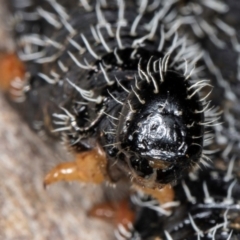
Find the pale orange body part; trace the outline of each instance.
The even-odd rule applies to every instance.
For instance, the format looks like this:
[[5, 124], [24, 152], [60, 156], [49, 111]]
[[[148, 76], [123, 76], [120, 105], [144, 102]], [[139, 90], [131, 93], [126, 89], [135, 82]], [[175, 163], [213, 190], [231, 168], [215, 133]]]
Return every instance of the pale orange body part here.
[[[101, 149], [99, 148], [93, 150], [77, 154], [75, 157], [75, 161], [71, 162], [62, 163], [57, 166], [49, 172], [45, 178], [44, 182], [44, 186], [60, 181], [79, 181], [87, 183], [93, 183], [97, 184], [101, 183], [106, 180], [107, 176], [106, 169], [106, 165], [107, 163], [105, 155]], [[90, 210], [89, 214], [90, 216], [100, 218], [104, 220], [112, 223], [116, 225], [120, 224], [126, 227], [134, 222], [135, 216], [134, 211], [131, 209], [127, 200], [125, 200], [118, 202], [112, 202], [102, 203], [95, 206]]]
[[169, 184], [167, 185], [161, 189], [155, 189], [145, 188], [141, 188], [142, 191], [147, 194], [150, 195], [159, 201], [160, 204], [164, 204], [173, 201], [175, 196], [174, 191], [171, 185]]
[[46, 176], [44, 180], [44, 186], [60, 181], [79, 181], [87, 183], [93, 183], [98, 184], [103, 182], [106, 178], [106, 158], [104, 152], [100, 148], [96, 148], [96, 149], [89, 151], [81, 153], [75, 155], [75, 160], [72, 162], [61, 163], [51, 170]]
[[[96, 205], [89, 212], [90, 216], [99, 218], [112, 223], [113, 224], [117, 226], [120, 224], [124, 226], [127, 229], [130, 223], [130, 225], [134, 223], [136, 215], [134, 211], [130, 208], [129, 203], [127, 200], [123, 200], [119, 202], [108, 202]], [[149, 188], [142, 189], [146, 194], [150, 195], [159, 201], [160, 204], [163, 204], [174, 201], [174, 192], [171, 186], [167, 184], [164, 188], [160, 189], [147, 189]]]
[[135, 220], [135, 215], [134, 211], [130, 208], [129, 203], [127, 200], [123, 200], [119, 202], [108, 202], [96, 205], [89, 211], [89, 215], [92, 217], [96, 217], [102, 219], [111, 223], [117, 226], [120, 224], [126, 227], [130, 224], [132, 224]]
[[[19, 97], [14, 95], [14, 91], [15, 92], [19, 95], [17, 92], [21, 91], [23, 89], [21, 89], [24, 84], [26, 71], [25, 67], [23, 63], [17, 56], [15, 53], [6, 53], [0, 55], [0, 88], [4, 91], [9, 93], [10, 97], [14, 99], [14, 98]], [[18, 87], [14, 87], [12, 83], [17, 80], [20, 83]]]

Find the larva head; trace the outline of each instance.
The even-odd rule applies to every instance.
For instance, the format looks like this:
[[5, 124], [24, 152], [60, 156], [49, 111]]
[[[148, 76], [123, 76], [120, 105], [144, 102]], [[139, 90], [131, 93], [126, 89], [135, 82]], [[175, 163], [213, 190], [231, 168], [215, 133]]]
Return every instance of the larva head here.
[[155, 81], [155, 85], [144, 80], [134, 87], [128, 97], [121, 113], [117, 133], [117, 142], [121, 143], [119, 148], [121, 159], [126, 162], [135, 181], [139, 184], [146, 187], [158, 187], [165, 184], [174, 182], [198, 163], [202, 153], [203, 139], [203, 134], [204, 130], [202, 124], [204, 121], [203, 107], [199, 100], [198, 90], [187, 81], [185, 77], [173, 71], [167, 71], [160, 77], [158, 72], [151, 76]]

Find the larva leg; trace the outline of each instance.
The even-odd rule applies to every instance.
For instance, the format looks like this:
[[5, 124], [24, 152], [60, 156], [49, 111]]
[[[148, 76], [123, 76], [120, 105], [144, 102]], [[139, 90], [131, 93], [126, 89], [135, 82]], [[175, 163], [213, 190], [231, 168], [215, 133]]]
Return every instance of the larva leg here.
[[53, 183], [60, 181], [79, 181], [87, 183], [94, 183], [98, 184], [103, 182], [106, 177], [106, 159], [104, 153], [99, 149], [101, 148], [97, 148], [90, 151], [85, 152], [81, 153], [75, 155], [75, 161], [62, 163], [58, 165], [49, 172], [46, 176], [44, 180], [44, 186], [47, 186]]
[[136, 187], [136, 188], [148, 195], [152, 196], [153, 198], [157, 199], [160, 204], [166, 204], [164, 203], [172, 202], [174, 199], [174, 195], [175, 197], [174, 191], [171, 185], [167, 184], [169, 185], [166, 185], [161, 189], [142, 188]]
[[121, 224], [125, 226], [126, 226], [130, 223], [131, 224], [134, 222], [135, 218], [135, 214], [133, 210], [130, 206], [129, 200], [125, 199], [124, 200], [117, 202], [108, 202], [96, 205], [89, 212], [89, 216], [100, 218], [110, 222], [117, 226], [117, 225]]

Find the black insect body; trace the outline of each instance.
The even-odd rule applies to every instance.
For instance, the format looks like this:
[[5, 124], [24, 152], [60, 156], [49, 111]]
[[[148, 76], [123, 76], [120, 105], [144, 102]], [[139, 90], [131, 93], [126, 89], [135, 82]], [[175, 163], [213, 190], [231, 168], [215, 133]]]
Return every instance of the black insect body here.
[[[211, 240], [215, 239], [222, 240], [239, 239], [240, 235], [238, 227], [239, 221], [239, 179], [230, 172], [227, 174], [224, 172], [211, 169], [207, 171], [199, 171], [196, 175], [188, 177], [177, 186], [175, 188], [176, 197], [174, 202], [168, 203], [167, 208], [160, 206], [154, 200], [138, 195], [132, 196], [132, 201], [141, 208], [138, 218], [135, 224], [135, 228], [130, 239], [154, 239], [158, 236], [164, 239], [171, 240], [169, 239], [179, 240], [183, 239], [192, 240], [202, 239]], [[152, 222], [148, 222], [149, 218], [151, 218]]]
[[[160, 84], [156, 84], [155, 91], [146, 81], [139, 86], [140, 97], [143, 102], [139, 102], [136, 95], [133, 93], [128, 96], [127, 101], [132, 104], [130, 112], [128, 104], [122, 109], [117, 132], [117, 142], [120, 142], [120, 151], [124, 154], [131, 169], [134, 169], [135, 174], [141, 177], [142, 184], [149, 187], [155, 186], [155, 182], [162, 184], [170, 183], [174, 176], [176, 180], [189, 170], [189, 166], [195, 165], [201, 157], [203, 142], [203, 126], [199, 123], [203, 122], [204, 117], [201, 104], [197, 95], [194, 95], [195, 88], [191, 87], [190, 83], [184, 77], [173, 71], [168, 71], [162, 74], [162, 80]], [[146, 179], [148, 175], [152, 182], [147, 183]], [[199, 136], [194, 140], [192, 136]], [[154, 78], [159, 78], [159, 75]]]
[[[37, 11], [41, 19], [34, 23], [38, 26], [38, 31], [45, 32], [47, 36], [21, 32], [20, 42], [24, 44], [19, 56], [23, 59], [30, 60], [38, 67], [32, 68], [30, 62], [28, 70], [31, 76], [30, 85], [30, 92], [26, 93], [28, 99], [37, 97], [41, 105], [46, 106], [45, 112], [39, 115], [47, 114], [52, 118], [53, 132], [64, 132], [73, 148], [78, 150], [94, 148], [98, 143], [105, 150], [110, 165], [117, 161], [117, 167], [123, 170], [126, 175], [130, 174], [134, 181], [139, 185], [153, 188], [168, 183], [174, 182], [198, 164], [202, 156], [205, 120], [204, 113], [209, 106], [205, 99], [201, 101], [199, 97], [199, 91], [209, 85], [205, 80], [194, 82], [191, 75], [195, 60], [193, 54], [198, 52], [197, 47], [193, 45], [194, 52], [185, 56], [181, 44], [186, 44], [186, 39], [175, 36], [173, 40], [164, 41], [164, 30], [158, 22], [158, 17], [154, 17], [140, 9], [140, 14], [133, 10], [134, 3], [129, 4], [129, 8], [125, 8], [124, 2], [120, 1], [116, 4], [110, 4], [104, 9], [100, 2], [96, 2], [96, 15], [93, 11], [88, 12], [80, 7], [67, 14], [63, 8], [59, 14], [59, 5], [54, 1], [47, 1], [43, 3], [54, 12], [54, 19], [59, 17], [59, 22], [55, 22], [48, 11], [38, 7]], [[143, 25], [136, 25], [140, 17], [152, 24], [152, 30], [145, 29]], [[50, 24], [49, 28], [57, 28], [52, 35], [47, 27], [43, 28], [46, 23]], [[46, 47], [36, 47], [37, 41], [46, 43]], [[83, 12], [87, 23], [83, 22], [80, 16]], [[191, 50], [191, 45], [184, 47], [187, 52]], [[62, 26], [58, 31], [57, 23]], [[114, 19], [117, 13], [119, 19]], [[29, 53], [29, 47], [33, 52]]]
[[[216, 203], [214, 194], [214, 205], [208, 210], [209, 205], [201, 211], [202, 193], [206, 195], [206, 189], [195, 193], [196, 202], [191, 202], [189, 196], [183, 198], [183, 192], [188, 193], [185, 186], [189, 184], [194, 191], [206, 184], [203, 178], [207, 178], [207, 185], [215, 185], [215, 180], [205, 171], [194, 181], [188, 177], [189, 173], [196, 170], [200, 165], [208, 165], [209, 159], [206, 155], [216, 150], [206, 150], [216, 136], [212, 133], [220, 117], [218, 109], [210, 106], [208, 99], [212, 87], [209, 81], [201, 78], [203, 74], [201, 66], [196, 63], [203, 56], [200, 45], [186, 38], [182, 30], [186, 23], [182, 14], [189, 7], [194, 11], [198, 9], [188, 1], [96, 1], [83, 1], [45, 0], [40, 3], [36, 1], [24, 1], [20, 4], [13, 1], [12, 7], [14, 12], [14, 29], [18, 43], [18, 54], [21, 60], [25, 62], [29, 78], [25, 82], [25, 102], [14, 104], [36, 130], [47, 133], [55, 138], [63, 138], [66, 145], [77, 154], [99, 147], [105, 152], [107, 161], [107, 180], [115, 183], [121, 179], [128, 180], [131, 184], [150, 189], [162, 188], [167, 184], [175, 185], [181, 179], [186, 178], [184, 184], [175, 186], [176, 200], [166, 208], [173, 207], [171, 214], [166, 214], [166, 209], [158, 205], [154, 206], [139, 198], [137, 203], [133, 201], [133, 205], [139, 205], [139, 217], [134, 225], [135, 229], [125, 236], [122, 232], [117, 235], [117, 239], [153, 239], [157, 237], [164, 239], [212, 239], [214, 235], [218, 239], [232, 239], [228, 230], [223, 238], [218, 234], [217, 220], [222, 213], [221, 205], [225, 211], [232, 204], [220, 205]], [[207, 225], [201, 231], [195, 226], [195, 219], [206, 219]], [[181, 34], [174, 33], [178, 25], [178, 20], [184, 21], [179, 26]], [[145, 215], [150, 220], [145, 226]], [[194, 28], [197, 36], [201, 31]], [[233, 199], [235, 204], [238, 198], [234, 195]], [[211, 9], [212, 5], [202, 1]], [[229, 226], [225, 218], [224, 227]], [[206, 24], [201, 25], [206, 31]], [[217, 181], [223, 183], [219, 176]], [[238, 205], [234, 205], [233, 209], [237, 209]], [[163, 209], [160, 215], [158, 209]], [[174, 205], [178, 200], [179, 204]]]

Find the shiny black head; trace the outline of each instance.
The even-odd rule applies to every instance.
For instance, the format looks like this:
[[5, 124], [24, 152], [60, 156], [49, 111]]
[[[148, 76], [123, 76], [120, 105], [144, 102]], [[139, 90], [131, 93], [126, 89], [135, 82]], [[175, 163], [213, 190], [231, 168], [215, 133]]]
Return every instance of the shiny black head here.
[[126, 100], [126, 103], [122, 109], [117, 130], [117, 142], [120, 143], [119, 148], [121, 160], [126, 162], [130, 170], [135, 182], [143, 186], [154, 188], [165, 184], [174, 182], [196, 165], [200, 159], [202, 153], [204, 128], [201, 124], [204, 120], [203, 107], [199, 100], [198, 91], [185, 77], [173, 71], [168, 71], [162, 74], [162, 78], [159, 77], [159, 73], [151, 75], [152, 81], [156, 81], [154, 86], [144, 79], [138, 85], [134, 87]]

